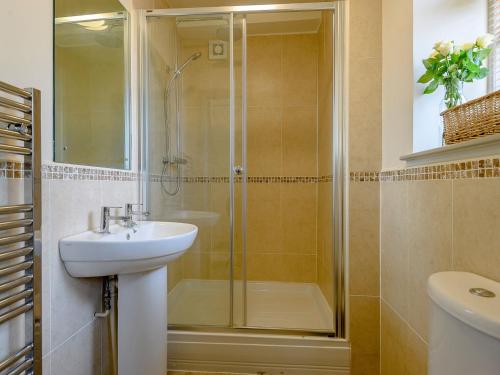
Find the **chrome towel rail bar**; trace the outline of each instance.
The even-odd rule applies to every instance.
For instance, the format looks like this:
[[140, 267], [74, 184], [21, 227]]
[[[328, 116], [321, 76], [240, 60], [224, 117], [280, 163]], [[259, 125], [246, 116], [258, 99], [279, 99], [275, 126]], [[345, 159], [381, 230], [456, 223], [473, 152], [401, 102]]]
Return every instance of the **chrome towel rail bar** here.
[[6, 138], [15, 139], [23, 141], [28, 142], [32, 140], [32, 136], [30, 134], [24, 133], [19, 133], [21, 132], [5, 129], [0, 129], [0, 136]]
[[0, 324], [1, 324], [18, 316], [27, 312], [33, 308], [33, 304], [32, 302], [28, 302], [1, 315], [0, 316]]
[[12, 244], [20, 242], [25, 242], [30, 240], [34, 237], [32, 232], [27, 232], [29, 233], [22, 233], [22, 234], [0, 237], [0, 246], [5, 245]]
[[19, 228], [30, 226], [34, 223], [32, 219], [22, 219], [20, 220], [15, 220], [0, 222], [0, 230]]
[[25, 356], [31, 351], [33, 350], [33, 344], [29, 344], [19, 351], [7, 359], [1, 362], [0, 363], [0, 372], [5, 370]]
[[29, 114], [31, 113], [31, 106], [27, 105], [23, 103], [12, 100], [6, 98], [0, 97], [0, 107], [2, 107], [16, 110]]
[[[7, 374], [8, 375], [19, 375], [23, 373], [25, 371], [31, 368], [33, 364], [33, 359], [31, 358], [29, 358], [27, 359], [12, 371]], [[28, 375], [32, 374], [32, 372], [31, 372], [27, 373], [25, 374]]]
[[2, 91], [9, 94], [15, 95], [22, 98], [27, 99], [32, 99], [32, 94], [31, 92], [24, 89], [19, 88], [4, 82], [0, 81], [0, 91]]
[[29, 268], [33, 265], [33, 261], [26, 261], [24, 262], [1, 268], [0, 269], [0, 277], [3, 276], [18, 272], [23, 271]]
[[20, 286], [25, 285], [31, 283], [33, 279], [33, 275], [26, 275], [10, 281], [0, 284], [0, 293], [6, 292], [16, 288]]
[[17, 146], [4, 144], [0, 144], [0, 152], [4, 152], [9, 153], [21, 155], [31, 155], [31, 149], [26, 147]]
[[9, 214], [18, 213], [31, 212], [33, 209], [33, 205], [29, 204], [22, 204], [18, 205], [0, 206], [0, 215], [3, 214]]
[[[8, 97], [0, 96], [0, 152], [4, 161], [24, 164], [21, 170], [32, 173], [7, 174], [7, 177], [20, 178], [24, 185], [25, 204], [5, 205], [0, 206], [0, 306], [0, 324], [7, 324], [16, 317], [24, 315], [25, 329], [20, 329], [19, 334], [25, 334], [26, 345], [23, 349], [12, 354], [7, 358], [0, 361], [0, 373], [7, 375], [26, 375], [31, 374], [42, 375], [41, 348], [41, 220], [42, 216], [41, 205], [40, 112], [40, 92], [35, 89], [23, 89], [0, 81], [0, 94], [6, 93]], [[24, 320], [16, 320], [11, 327], [15, 333], [18, 326]], [[11, 159], [4, 154], [18, 155]], [[1, 215], [17, 215], [2, 218]], [[5, 185], [9, 187], [9, 179]], [[14, 189], [19, 189], [18, 184]]]
[[31, 297], [33, 293], [33, 289], [29, 288], [30, 289], [26, 289], [19, 293], [10, 296], [3, 299], [0, 299], [0, 309], [2, 309], [11, 305], [21, 300]]
[[28, 255], [29, 254], [33, 251], [33, 247], [23, 247], [23, 248], [6, 251], [0, 253], [0, 261], [10, 260], [11, 259]]
[[31, 124], [31, 119], [26, 118], [5, 113], [0, 113], [0, 121], [3, 121], [12, 124], [32, 125]]

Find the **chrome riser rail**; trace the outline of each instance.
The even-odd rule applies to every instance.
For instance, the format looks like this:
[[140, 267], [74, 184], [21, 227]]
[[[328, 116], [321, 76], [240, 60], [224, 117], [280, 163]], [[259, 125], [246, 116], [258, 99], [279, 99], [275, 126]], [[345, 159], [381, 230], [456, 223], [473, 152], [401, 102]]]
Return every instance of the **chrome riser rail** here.
[[[31, 374], [42, 375], [41, 350], [41, 201], [40, 113], [40, 92], [35, 89], [23, 89], [0, 81], [0, 158], [4, 160], [23, 161], [33, 169], [23, 180], [24, 184], [23, 203], [9, 204], [3, 201], [0, 206], [0, 325], [13, 324], [12, 330], [24, 321], [25, 329], [25, 345], [22, 349], [11, 348], [9, 357], [0, 360], [0, 373], [10, 375]], [[25, 320], [11, 321], [23, 315]]]

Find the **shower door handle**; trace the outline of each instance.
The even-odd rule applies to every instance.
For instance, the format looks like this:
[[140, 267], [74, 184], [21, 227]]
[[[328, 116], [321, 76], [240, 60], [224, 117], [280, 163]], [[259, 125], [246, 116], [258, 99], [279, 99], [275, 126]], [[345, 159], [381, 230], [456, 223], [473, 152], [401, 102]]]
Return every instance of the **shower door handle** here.
[[235, 166], [233, 169], [234, 173], [237, 175], [242, 175], [244, 170], [242, 166]]

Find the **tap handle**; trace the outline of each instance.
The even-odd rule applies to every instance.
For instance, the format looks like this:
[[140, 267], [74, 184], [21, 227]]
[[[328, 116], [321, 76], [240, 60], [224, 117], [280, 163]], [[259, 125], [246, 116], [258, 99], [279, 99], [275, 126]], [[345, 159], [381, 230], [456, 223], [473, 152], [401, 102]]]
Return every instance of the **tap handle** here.
[[99, 233], [109, 233], [109, 221], [111, 216], [110, 213], [110, 209], [115, 208], [121, 208], [123, 207], [111, 206], [103, 206], [101, 209], [101, 220], [99, 229]]
[[109, 212], [109, 210], [114, 208], [118, 209], [123, 207], [121, 206], [103, 206], [102, 209], [104, 213], [105, 211]]
[[127, 203], [125, 207], [126, 207], [127, 214], [138, 215], [148, 216], [151, 214], [147, 211], [139, 211], [137, 212], [133, 211], [133, 206], [143, 206], [143, 204], [141, 203]]

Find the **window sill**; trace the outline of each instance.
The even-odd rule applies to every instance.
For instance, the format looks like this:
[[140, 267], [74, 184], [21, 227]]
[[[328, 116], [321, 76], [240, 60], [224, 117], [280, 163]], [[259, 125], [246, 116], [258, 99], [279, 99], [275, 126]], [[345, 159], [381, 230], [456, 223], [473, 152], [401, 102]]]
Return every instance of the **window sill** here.
[[495, 134], [457, 144], [449, 145], [406, 155], [400, 157], [400, 160], [406, 161], [409, 167], [462, 160], [488, 156], [499, 155], [500, 153], [500, 134]]

